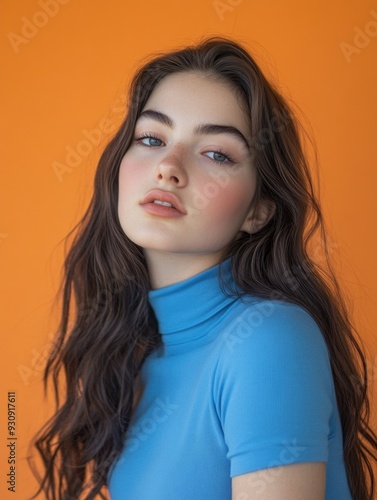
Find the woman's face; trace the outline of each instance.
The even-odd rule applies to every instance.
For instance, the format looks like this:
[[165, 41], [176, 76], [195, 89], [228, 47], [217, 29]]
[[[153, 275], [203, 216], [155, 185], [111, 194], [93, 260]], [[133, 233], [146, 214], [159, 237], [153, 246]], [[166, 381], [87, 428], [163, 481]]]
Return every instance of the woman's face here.
[[[143, 248], [147, 256], [155, 252], [174, 253], [205, 254], [213, 265], [219, 262], [227, 245], [236, 238], [240, 230], [252, 232], [251, 216], [256, 180], [248, 147], [251, 140], [247, 118], [233, 90], [224, 83], [194, 71], [174, 74], [164, 78], [156, 87], [147, 102], [136, 124], [133, 142], [122, 160], [119, 175], [119, 219], [125, 234], [135, 243]], [[169, 207], [169, 201], [175, 208]]]

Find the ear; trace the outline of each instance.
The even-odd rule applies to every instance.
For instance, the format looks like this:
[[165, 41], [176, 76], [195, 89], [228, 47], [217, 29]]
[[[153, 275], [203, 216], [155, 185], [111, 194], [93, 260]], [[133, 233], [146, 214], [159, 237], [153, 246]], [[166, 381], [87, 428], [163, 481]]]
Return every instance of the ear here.
[[275, 212], [275, 205], [273, 202], [265, 200], [261, 200], [257, 206], [253, 206], [250, 210], [241, 227], [240, 230], [252, 234], [258, 231], [269, 222]]

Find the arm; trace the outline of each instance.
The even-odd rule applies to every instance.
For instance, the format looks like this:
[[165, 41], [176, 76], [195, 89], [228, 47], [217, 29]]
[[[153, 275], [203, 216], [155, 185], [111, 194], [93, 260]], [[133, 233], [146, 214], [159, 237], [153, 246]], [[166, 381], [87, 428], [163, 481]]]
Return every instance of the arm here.
[[239, 475], [232, 478], [232, 500], [324, 500], [325, 494], [326, 464], [323, 462], [310, 462], [282, 466]]

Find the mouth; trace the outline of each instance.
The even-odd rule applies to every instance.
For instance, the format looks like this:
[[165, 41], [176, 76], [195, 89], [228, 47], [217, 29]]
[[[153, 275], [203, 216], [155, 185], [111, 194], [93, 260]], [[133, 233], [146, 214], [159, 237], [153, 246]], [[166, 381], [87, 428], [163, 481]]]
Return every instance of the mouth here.
[[158, 204], [164, 206], [172, 207], [175, 208], [171, 203], [159, 200], [154, 200], [153, 203]]
[[181, 216], [187, 214], [181, 202], [177, 196], [170, 192], [156, 189], [149, 192], [146, 197], [142, 200], [140, 204], [148, 211], [156, 215], [175, 216]]

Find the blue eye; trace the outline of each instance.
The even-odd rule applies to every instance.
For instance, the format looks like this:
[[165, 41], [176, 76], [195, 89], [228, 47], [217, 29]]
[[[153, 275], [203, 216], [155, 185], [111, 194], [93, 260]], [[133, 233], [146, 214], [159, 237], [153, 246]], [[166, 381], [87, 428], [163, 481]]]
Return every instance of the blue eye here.
[[138, 140], [146, 146], [149, 146], [150, 148], [154, 148], [162, 145], [163, 144], [161, 140], [156, 137], [148, 136], [150, 137], [144, 137]]
[[[235, 162], [227, 155], [221, 152], [217, 151], [212, 151], [207, 153], [207, 156], [210, 158], [215, 162], [221, 164], [234, 164]], [[214, 156], [209, 156], [209, 155], [213, 155]]]
[[150, 135], [144, 135], [135, 139], [135, 142], [140, 144], [140, 143], [148, 147], [159, 147], [164, 143], [159, 138], [149, 134]]
[[214, 152], [214, 154], [213, 159], [217, 161], [222, 162], [227, 161], [228, 159], [225, 155], [217, 152]]

